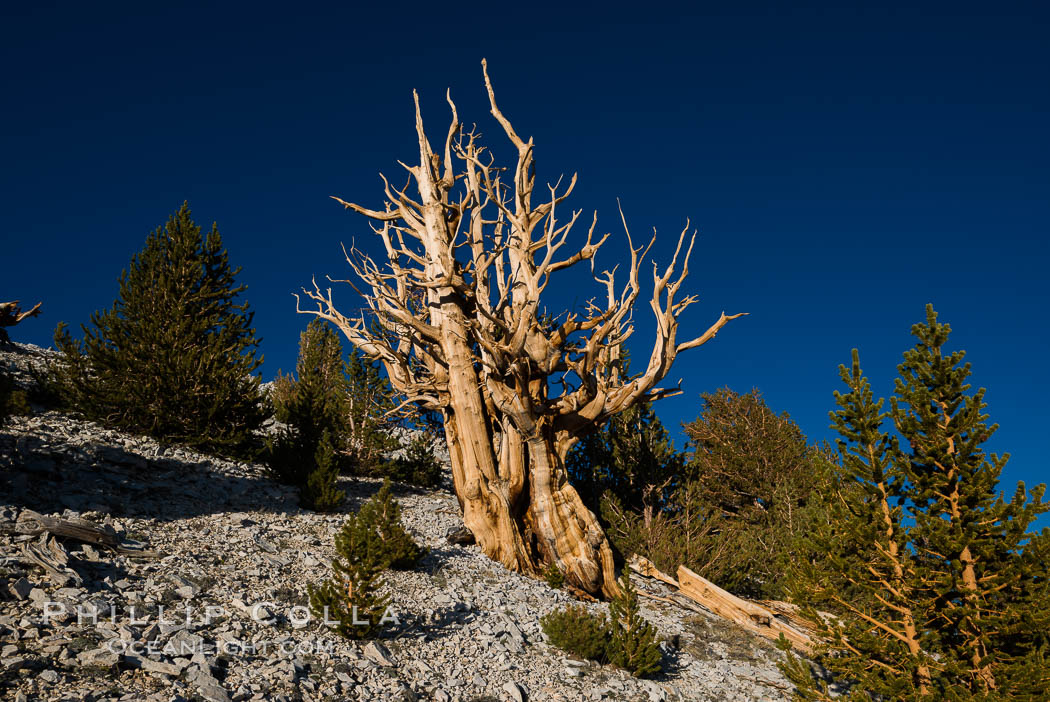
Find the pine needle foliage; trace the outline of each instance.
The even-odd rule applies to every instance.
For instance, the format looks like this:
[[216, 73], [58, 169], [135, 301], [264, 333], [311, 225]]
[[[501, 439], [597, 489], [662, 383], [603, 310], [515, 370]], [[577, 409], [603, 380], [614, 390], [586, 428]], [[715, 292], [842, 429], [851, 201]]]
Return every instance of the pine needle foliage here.
[[610, 602], [608, 654], [609, 662], [628, 671], [636, 677], [649, 677], [661, 671], [662, 654], [656, 640], [656, 629], [641, 616], [639, 610], [637, 592], [632, 583], [628, 572], [624, 571], [620, 579], [621, 594]]
[[676, 451], [668, 433], [653, 410], [651, 403], [640, 403], [629, 408], [611, 419], [602, 427], [581, 439], [572, 449], [566, 459], [566, 467], [572, 484], [587, 506], [598, 512], [602, 496], [608, 492], [626, 504], [640, 505], [648, 486], [661, 485], [681, 473], [685, 458]]
[[[889, 414], [883, 411], [884, 400], [875, 400], [869, 383], [861, 371], [858, 351], [854, 350], [851, 368], [840, 366], [840, 375], [849, 392], [834, 392], [839, 409], [831, 414], [832, 425], [837, 431], [840, 466], [834, 481], [833, 499], [827, 501], [828, 516], [808, 536], [811, 551], [824, 557], [796, 562], [790, 591], [794, 600], [806, 602], [808, 618], [820, 625], [820, 637], [829, 642], [819, 659], [841, 679], [854, 682], [855, 695], [871, 693], [890, 699], [922, 699], [931, 693], [931, 642], [929, 629], [916, 615], [918, 576], [908, 545], [911, 537], [899, 502], [906, 489], [906, 479], [895, 460], [898, 442], [881, 428]], [[825, 681], [812, 675], [809, 665], [799, 658], [790, 658], [784, 672], [798, 686], [800, 699], [825, 699], [829, 693]], [[832, 620], [818, 614], [818, 609], [836, 613]]]
[[350, 528], [357, 531], [358, 536], [347, 542], [345, 547], [340, 545], [339, 538], [336, 542], [337, 550], [348, 559], [351, 547], [357, 549], [364, 548], [386, 567], [401, 570], [411, 569], [426, 553], [426, 549], [419, 547], [402, 526], [400, 506], [397, 500], [393, 498], [390, 480], [384, 482], [381, 489], [363, 506], [356, 516], [356, 525]]
[[348, 518], [335, 538], [336, 556], [332, 563], [333, 577], [318, 587], [307, 585], [312, 613], [338, 622], [337, 631], [350, 638], [367, 638], [375, 636], [381, 630], [381, 622], [390, 598], [381, 593], [383, 572], [389, 568], [410, 569], [426, 554], [401, 526], [399, 505], [392, 495], [390, 483], [386, 481], [381, 489], [361, 507], [359, 511]]
[[335, 487], [343, 458], [337, 451], [337, 443], [343, 435], [345, 408], [345, 378], [342, 373], [342, 349], [336, 333], [323, 322], [316, 320], [310, 323], [300, 338], [300, 350], [296, 368], [297, 378], [282, 376], [277, 379], [273, 400], [276, 417], [287, 426], [268, 443], [268, 466], [271, 477], [286, 484], [299, 486], [302, 506], [321, 511], [331, 511], [342, 501], [342, 495]]
[[0, 369], [0, 424], [4, 424], [11, 415], [26, 415], [31, 413], [27, 392], [19, 388], [15, 382], [7, 373]]
[[309, 458], [314, 453], [324, 432], [330, 432], [338, 472], [365, 475], [384, 474], [389, 468], [382, 455], [398, 447], [396, 439], [390, 434], [392, 423], [383, 419], [384, 413], [393, 407], [392, 391], [376, 365], [369, 362], [358, 350], [352, 350], [344, 363], [341, 342], [335, 331], [323, 321], [314, 319], [300, 338], [300, 352], [294, 376], [279, 374], [274, 383], [272, 398], [276, 418], [290, 427], [271, 446], [271, 470], [275, 478], [288, 484], [301, 484], [314, 469]]
[[555, 610], [540, 618], [541, 627], [551, 644], [584, 659], [593, 660], [603, 663], [607, 662], [607, 656], [609, 633], [607, 622], [604, 616], [593, 615], [585, 606], [570, 606], [560, 610]]
[[565, 575], [555, 562], [550, 562], [542, 574], [549, 587], [553, 589], [561, 589], [565, 583]]
[[[344, 368], [346, 383], [346, 399], [344, 412], [345, 448], [350, 459], [350, 469], [358, 475], [383, 475], [389, 469], [384, 460], [384, 454], [398, 448], [398, 442], [391, 432], [394, 422], [386, 416], [395, 409], [394, 394], [378, 363], [372, 361], [357, 349], [353, 349], [348, 355]], [[391, 476], [395, 481], [403, 478]], [[409, 483], [414, 480], [402, 480]], [[422, 482], [414, 484], [428, 485]]]
[[116, 428], [219, 453], [242, 453], [266, 416], [259, 399], [259, 378], [253, 374], [262, 362], [248, 304], [236, 302], [246, 287], [235, 282], [240, 269], [231, 267], [216, 225], [206, 233], [194, 223], [186, 203], [163, 226], [156, 229], [120, 276], [118, 298], [110, 309], [94, 313], [81, 341], [73, 339], [64, 323], [55, 330], [55, 345], [63, 354], [62, 360], [52, 366], [52, 382], [65, 404], [88, 418]]
[[693, 448], [687, 462], [682, 455], [662, 461], [666, 471], [647, 474], [649, 483], [642, 490], [607, 490], [599, 506], [610, 540], [620, 553], [644, 555], [661, 569], [673, 572], [682, 564], [730, 591], [746, 596], [773, 599], [784, 595], [783, 575], [788, 561], [799, 557], [799, 539], [824, 512], [821, 494], [830, 474], [830, 461], [825, 448], [809, 445], [800, 428], [785, 414], [775, 414], [756, 391], [742, 395], [726, 389], [703, 395], [703, 410], [696, 420], [684, 426]]
[[820, 494], [830, 471], [829, 450], [809, 444], [805, 435], [787, 413], [776, 413], [768, 406], [758, 389], [742, 395], [727, 388], [701, 395], [703, 406], [700, 416], [683, 427], [692, 449], [687, 469], [688, 495], [693, 513], [701, 514], [707, 532], [700, 540], [698, 553], [685, 565], [724, 588], [743, 596], [771, 599], [783, 597], [783, 576], [787, 564], [799, 556], [799, 538], [810, 530], [824, 510]]
[[[906, 473], [916, 538], [913, 542], [921, 566], [922, 612], [940, 638], [938, 664], [947, 674], [946, 695], [1019, 695], [1045, 699], [1050, 690], [1050, 674], [1043, 657], [1050, 630], [1045, 563], [1038, 563], [1027, 550], [1028, 528], [1040, 514], [1050, 509], [1042, 500], [1045, 484], [1033, 489], [1030, 501], [1021, 482], [1008, 503], [997, 491], [999, 476], [1009, 456], [986, 455], [981, 447], [999, 427], [987, 424], [983, 388], [969, 395], [970, 363], [963, 363], [965, 351], [944, 352], [951, 327], [938, 321], [932, 305], [927, 305], [927, 321], [911, 327], [917, 345], [904, 354], [891, 406], [894, 425], [910, 446], [910, 454], [901, 458], [901, 469]], [[1041, 536], [1050, 539], [1050, 529]]]
[[657, 633], [653, 626], [640, 615], [637, 594], [628, 573], [624, 572], [619, 581], [621, 593], [609, 603], [609, 617], [594, 615], [584, 606], [571, 606], [550, 612], [540, 619], [541, 627], [551, 644], [583, 658], [603, 663], [610, 663], [626, 670], [636, 677], [650, 677], [661, 672], [662, 653], [657, 643]]
[[[870, 695], [903, 700], [1045, 700], [1050, 690], [1050, 671], [1046, 659], [1050, 626], [1050, 594], [1047, 575], [1050, 529], [1037, 534], [1028, 531], [1037, 516], [1046, 511], [1042, 485], [1028, 493], [1020, 483], [1009, 502], [996, 489], [1007, 456], [986, 455], [981, 447], [998, 427], [986, 424], [984, 389], [971, 393], [963, 351], [944, 352], [950, 330], [928, 305], [926, 322], [911, 327], [917, 344], [904, 355], [889, 413], [883, 412], [862, 375], [856, 351], [851, 369], [840, 370], [850, 392], [837, 395], [840, 409], [831, 416], [840, 436], [840, 466], [833, 513], [811, 539], [816, 557], [793, 572], [793, 592], [819, 624], [826, 643], [817, 656], [823, 666], [851, 685], [850, 694], [860, 700]], [[784, 666], [803, 699], [828, 699], [828, 690], [798, 658]], [[900, 440], [883, 427], [888, 416]], [[818, 608], [835, 616], [815, 617]]]
[[353, 639], [374, 638], [382, 629], [382, 621], [390, 601], [389, 596], [381, 592], [383, 568], [381, 564], [354, 550], [351, 545], [352, 559], [342, 560], [338, 557], [332, 561], [333, 577], [317, 587], [307, 584], [311, 612], [316, 616], [336, 622], [335, 630], [343, 636]]
[[301, 487], [300, 496], [302, 505], [318, 512], [329, 512], [334, 511], [340, 507], [345, 497], [345, 493], [336, 487], [339, 474], [336, 461], [336, 455], [330, 432], [325, 431], [314, 455], [314, 468], [307, 477], [306, 483]]
[[385, 471], [391, 479], [421, 487], [435, 487], [440, 485], [442, 476], [442, 466], [436, 457], [433, 448], [433, 442], [427, 432], [420, 432], [411, 439], [402, 456], [391, 461]]

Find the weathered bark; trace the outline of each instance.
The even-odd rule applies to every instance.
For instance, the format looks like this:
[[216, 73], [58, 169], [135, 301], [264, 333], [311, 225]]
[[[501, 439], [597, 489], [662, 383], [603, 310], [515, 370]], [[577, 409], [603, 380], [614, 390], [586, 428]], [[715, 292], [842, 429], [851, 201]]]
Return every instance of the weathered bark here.
[[145, 550], [139, 543], [123, 541], [109, 525], [100, 527], [93, 523], [83, 519], [64, 519], [43, 515], [29, 509], [24, 509], [19, 514], [17, 519], [13, 525], [4, 529], [25, 536], [54, 536], [70, 539], [84, 543], [98, 545], [120, 554], [137, 556], [145, 558], [158, 558], [162, 554]]
[[[424, 130], [418, 95], [415, 99], [419, 165], [405, 167], [416, 187], [396, 189], [384, 178], [386, 203], [381, 211], [336, 199], [346, 207], [369, 218], [385, 249], [382, 263], [354, 248], [345, 257], [367, 288], [368, 317], [348, 318], [336, 309], [330, 289], [303, 290], [316, 307], [304, 311], [333, 322], [356, 347], [384, 364], [393, 387], [411, 403], [442, 411], [455, 488], [465, 522], [485, 554], [515, 570], [536, 574], [544, 564], [555, 563], [565, 574], [569, 584], [587, 593], [611, 595], [617, 592], [610, 547], [597, 520], [568, 482], [564, 459], [572, 445], [595, 426], [636, 403], [677, 394], [678, 388], [658, 388], [678, 353], [707, 343], [734, 315], [723, 315], [703, 334], [687, 341], [677, 341], [677, 318], [696, 298], [675, 299], [688, 270], [692, 238], [676, 271], [689, 225], [680, 233], [675, 257], [661, 276], [654, 267], [651, 305], [657, 320], [656, 340], [645, 371], [629, 378], [622, 373], [621, 345], [633, 332], [630, 315], [640, 291], [639, 269], [651, 245], [635, 248], [627, 231], [630, 259], [627, 284], [617, 291], [612, 271], [594, 277], [604, 290], [605, 304], [588, 303], [587, 309], [551, 319], [538, 303], [553, 274], [592, 259], [609, 235], [595, 240], [596, 216], [590, 225], [585, 244], [571, 256], [557, 258], [581, 212], [573, 211], [559, 223], [554, 212], [575, 188], [575, 175], [563, 192], [549, 185], [550, 198], [534, 205], [534, 142], [521, 139], [497, 106], [487, 71], [483, 71], [492, 113], [519, 154], [510, 183], [473, 132], [463, 132], [451, 98], [452, 120], [441, 152], [435, 154]], [[560, 377], [562, 392], [552, 394], [552, 377]]]
[[44, 533], [37, 542], [28, 542], [21, 545], [21, 560], [25, 563], [38, 566], [45, 571], [53, 583], [58, 587], [74, 586], [79, 587], [83, 585], [83, 578], [69, 566], [69, 555], [58, 541]]
[[797, 615], [797, 607], [788, 603], [776, 601], [752, 601], [737, 597], [713, 584], [684, 566], [679, 566], [677, 579], [661, 571], [649, 560], [634, 553], [629, 560], [630, 568], [647, 577], [654, 578], [679, 589], [682, 594], [701, 605], [708, 611], [754, 633], [776, 641], [782, 633], [797, 648], [805, 652], [811, 651], [814, 643], [812, 637], [813, 625]]
[[758, 604], [736, 597], [703, 578], [684, 566], [678, 568], [678, 579], [681, 592], [718, 615], [732, 621], [739, 626], [771, 640], [778, 640], [781, 634], [797, 649], [805, 653], [810, 652], [814, 643], [809, 636], [778, 619], [772, 611]]
[[24, 312], [21, 311], [18, 300], [0, 303], [0, 343], [5, 343], [9, 341], [9, 337], [6, 328], [16, 325], [25, 319], [39, 315], [41, 311], [41, 307], [42, 303], [38, 302], [35, 306]]

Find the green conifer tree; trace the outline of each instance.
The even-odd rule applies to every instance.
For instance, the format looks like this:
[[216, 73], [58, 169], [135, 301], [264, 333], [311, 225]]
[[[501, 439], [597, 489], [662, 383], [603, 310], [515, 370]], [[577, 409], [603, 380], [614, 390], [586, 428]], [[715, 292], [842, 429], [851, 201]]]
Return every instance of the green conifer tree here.
[[237, 453], [245, 449], [254, 431], [265, 418], [259, 396], [259, 377], [252, 375], [263, 360], [255, 355], [258, 344], [247, 303], [235, 304], [245, 287], [234, 282], [240, 269], [231, 268], [216, 225], [206, 234], [193, 221], [186, 203], [167, 222], [148, 237], [144, 249], [134, 256], [119, 280], [119, 295], [111, 309], [92, 314], [90, 326], [83, 326], [84, 342], [75, 341], [62, 323], [56, 331], [55, 342], [65, 359], [54, 368], [54, 382], [67, 403], [89, 418], [114, 427], [212, 451]]
[[420, 431], [409, 441], [401, 456], [389, 462], [386, 467], [385, 472], [391, 479], [421, 487], [435, 487], [441, 484], [442, 470], [442, 465], [434, 454], [432, 437], [428, 432]]
[[[982, 445], [999, 427], [986, 424], [984, 389], [968, 395], [970, 363], [963, 363], [965, 351], [944, 352], [951, 327], [938, 322], [932, 304], [926, 307], [926, 322], [912, 326], [917, 345], [905, 353], [891, 406], [895, 427], [911, 448], [900, 460], [908, 481], [907, 495], [915, 525], [912, 539], [925, 596], [917, 598], [922, 617], [930, 622], [938, 637], [938, 665], [945, 673], [945, 697], [994, 696], [1004, 699], [1045, 699], [1050, 690], [1050, 673], [1044, 659], [1050, 628], [1045, 564], [1034, 559], [1039, 547], [1028, 550], [1029, 526], [1049, 508], [1042, 500], [1045, 485], [1036, 487], [1029, 500], [1022, 482], [1008, 503], [997, 491], [999, 476], [1009, 456], [985, 455]], [[1050, 538], [1049, 529], [1035, 539]]]
[[385, 568], [378, 552], [361, 543], [361, 539], [367, 538], [367, 532], [358, 528], [356, 520], [348, 520], [336, 538], [337, 556], [331, 564], [335, 576], [316, 587], [309, 583], [307, 587], [311, 610], [316, 616], [337, 622], [336, 629], [341, 635], [354, 639], [372, 638], [380, 631], [382, 619], [390, 601], [389, 596], [380, 592], [383, 585], [382, 573]]
[[626, 570], [619, 580], [621, 594], [610, 602], [608, 656], [609, 662], [630, 672], [637, 677], [648, 677], [660, 672], [662, 655], [656, 640], [656, 629], [640, 615], [637, 593]]
[[685, 458], [676, 451], [668, 433], [653, 410], [651, 403], [640, 403], [631, 407], [609, 420], [604, 426], [582, 438], [571, 450], [566, 459], [566, 466], [572, 484], [588, 507], [598, 512], [602, 496], [609, 491], [625, 504], [640, 505], [649, 486], [660, 486], [681, 473]]
[[392, 496], [390, 482], [386, 481], [381, 489], [361, 507], [359, 511], [348, 518], [334, 540], [337, 554], [332, 564], [335, 576], [318, 587], [307, 585], [312, 613], [337, 622], [337, 631], [350, 638], [365, 638], [373, 636], [380, 630], [385, 609], [389, 603], [389, 597], [381, 593], [383, 571], [389, 568], [409, 569], [426, 553], [412, 539], [400, 523], [400, 506]]
[[14, 381], [4, 370], [0, 368], [0, 426], [13, 414], [28, 414], [28, 405], [25, 392], [19, 389]]
[[362, 507], [357, 516], [357, 529], [363, 534], [353, 542], [360, 545], [385, 568], [400, 570], [410, 569], [426, 554], [426, 550], [417, 545], [401, 524], [401, 514], [399, 502], [393, 498], [391, 484], [388, 478], [384, 483], [381, 489]]
[[330, 434], [334, 445], [338, 445], [346, 431], [345, 425], [347, 385], [342, 370], [342, 348], [337, 333], [323, 321], [313, 319], [301, 335], [295, 377], [278, 376], [273, 399], [276, 418], [295, 431], [280, 437], [284, 444], [294, 444], [298, 456], [312, 456], [326, 431]]
[[[827, 522], [812, 535], [814, 558], [794, 572], [793, 597], [806, 604], [825, 641], [817, 656], [841, 680], [850, 684], [853, 697], [910, 700], [1044, 700], [1050, 690], [1050, 669], [1046, 664], [1050, 610], [1047, 572], [1050, 532], [1028, 533], [1035, 518], [1047, 510], [1041, 485], [1028, 495], [1021, 483], [1009, 503], [996, 490], [1006, 457], [986, 456], [981, 446], [997, 428], [986, 424], [984, 390], [968, 395], [970, 369], [963, 352], [943, 353], [949, 331], [928, 305], [926, 323], [911, 328], [918, 344], [905, 354], [888, 416], [873, 399], [855, 353], [852, 372], [841, 371], [851, 392], [837, 397], [841, 409], [832, 416], [840, 435], [841, 467]], [[831, 699], [825, 683], [814, 678], [804, 662], [794, 657], [784, 669], [798, 686], [800, 699]], [[881, 427], [887, 415], [903, 441], [901, 445]], [[834, 618], [817, 617], [815, 609], [830, 610]]]
[[329, 431], [325, 431], [314, 455], [313, 463], [315, 467], [308, 475], [305, 483], [300, 490], [300, 499], [303, 506], [318, 512], [326, 512], [335, 511], [342, 503], [345, 497], [345, 493], [337, 488], [338, 474], [337, 459], [333, 442]]
[[336, 333], [322, 321], [313, 320], [301, 335], [295, 379], [279, 376], [273, 398], [276, 417], [287, 425], [269, 442], [267, 462], [271, 476], [281, 482], [299, 487], [301, 506], [318, 511], [332, 511], [340, 505], [345, 495], [336, 488], [340, 467], [346, 463], [345, 453], [339, 453], [338, 446], [345, 435], [346, 381], [342, 371], [342, 349]]
[[351, 469], [358, 474], [375, 474], [385, 472], [384, 454], [398, 448], [398, 442], [391, 432], [394, 423], [385, 415], [395, 408], [394, 393], [378, 364], [371, 361], [355, 348], [349, 354], [345, 363], [346, 393], [345, 418], [346, 449], [349, 456]]
[[[861, 371], [858, 351], [854, 349], [851, 369], [840, 365], [840, 374], [849, 392], [834, 391], [839, 410], [831, 413], [832, 425], [837, 431], [840, 466], [831, 486], [830, 497], [824, 501], [826, 518], [815, 523], [807, 538], [812, 559], [794, 560], [788, 589], [793, 601], [806, 603], [802, 613], [817, 625], [817, 638], [825, 642], [816, 653], [818, 660], [840, 680], [849, 681], [858, 700], [869, 693], [896, 700], [926, 699], [931, 693], [930, 631], [915, 613], [919, 577], [909, 547], [910, 535], [899, 503], [907, 481], [894, 460], [898, 443], [881, 428], [889, 413], [883, 412], [883, 399], [875, 400], [869, 383]], [[799, 699], [814, 700], [831, 699], [825, 679], [813, 675], [807, 661], [791, 656], [783, 668], [796, 686]], [[817, 611], [831, 611], [835, 617], [822, 617]]]

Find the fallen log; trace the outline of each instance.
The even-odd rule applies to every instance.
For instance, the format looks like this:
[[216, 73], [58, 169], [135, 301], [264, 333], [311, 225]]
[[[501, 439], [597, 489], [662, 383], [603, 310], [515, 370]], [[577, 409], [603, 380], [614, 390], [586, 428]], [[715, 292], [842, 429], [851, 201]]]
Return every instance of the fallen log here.
[[810, 636], [778, 618], [775, 612], [758, 604], [735, 596], [700, 576], [684, 566], [679, 566], [678, 571], [679, 588], [682, 593], [716, 614], [735, 623], [740, 627], [772, 640], [777, 640], [782, 634], [796, 650], [807, 653], [812, 649], [814, 642]]
[[25, 509], [19, 515], [12, 529], [15, 533], [30, 536], [45, 534], [71, 539], [84, 543], [97, 545], [121, 554], [149, 558], [158, 558], [160, 553], [144, 550], [140, 545], [122, 541], [113, 529], [107, 526], [100, 527], [93, 523], [79, 518], [63, 519], [43, 515], [32, 510]]
[[675, 588], [679, 587], [677, 580], [671, 576], [661, 571], [649, 560], [634, 553], [629, 559], [629, 567], [633, 570], [644, 576], [653, 578], [659, 580], [668, 584]]
[[813, 636], [816, 634], [816, 628], [813, 622], [806, 618], [802, 617], [799, 613], [800, 608], [794, 604], [786, 602], [774, 600], [758, 600], [756, 603], [769, 609], [774, 612], [777, 617], [783, 620], [787, 620], [792, 626], [808, 635]]
[[731, 621], [748, 630], [770, 639], [777, 640], [782, 632], [796, 649], [806, 652], [810, 651], [814, 643], [812, 637], [814, 629], [812, 624], [798, 615], [798, 607], [786, 602], [771, 601], [753, 602], [733, 595], [683, 566], [679, 566], [677, 579], [661, 571], [649, 560], [634, 553], [628, 560], [629, 567], [641, 575], [659, 580], [678, 589], [680, 594], [701, 605], [708, 611], [718, 616]]

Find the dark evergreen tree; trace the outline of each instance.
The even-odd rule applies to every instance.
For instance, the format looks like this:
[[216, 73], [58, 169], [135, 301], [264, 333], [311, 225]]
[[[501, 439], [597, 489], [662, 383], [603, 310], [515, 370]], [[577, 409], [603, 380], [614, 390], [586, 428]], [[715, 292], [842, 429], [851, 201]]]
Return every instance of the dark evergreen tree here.
[[603, 663], [608, 662], [609, 627], [605, 617], [593, 614], [583, 605], [571, 605], [559, 610], [553, 610], [539, 619], [541, 627], [550, 644], [588, 660], [593, 660]]
[[14, 380], [2, 369], [0, 369], [0, 424], [3, 424], [11, 415], [29, 414], [30, 410], [27, 393], [18, 387]]
[[144, 249], [134, 256], [119, 280], [119, 295], [111, 309], [93, 314], [90, 326], [83, 326], [84, 342], [74, 341], [64, 324], [56, 329], [55, 342], [65, 359], [54, 368], [55, 384], [67, 403], [89, 418], [114, 427], [212, 451], [238, 452], [244, 449], [265, 417], [259, 399], [259, 378], [253, 374], [263, 360], [255, 355], [258, 344], [247, 303], [236, 304], [245, 287], [234, 282], [240, 269], [231, 268], [216, 225], [206, 234], [193, 221], [186, 203], [167, 222], [148, 237]]
[[605, 425], [581, 439], [572, 449], [566, 459], [566, 467], [572, 484], [588, 507], [598, 512], [602, 496], [608, 492], [627, 505], [640, 505], [649, 486], [661, 486], [680, 475], [685, 458], [676, 451], [668, 433], [653, 410], [651, 403], [641, 403], [631, 407], [609, 420]]
[[404, 449], [403, 454], [388, 463], [384, 472], [393, 480], [423, 487], [435, 487], [441, 484], [442, 466], [435, 455], [433, 448], [433, 438], [429, 433], [421, 431], [415, 435]]
[[346, 397], [346, 380], [342, 370], [342, 349], [336, 333], [322, 321], [313, 320], [301, 336], [295, 379], [279, 375], [273, 397], [276, 417], [287, 425], [268, 445], [268, 465], [272, 477], [286, 484], [299, 486], [302, 506], [319, 511], [331, 511], [341, 503], [344, 494], [335, 488], [341, 466], [346, 464], [346, 455], [337, 450], [345, 435]]
[[999, 427], [986, 424], [984, 388], [969, 395], [970, 363], [963, 363], [965, 351], [944, 352], [951, 327], [939, 323], [932, 305], [927, 305], [927, 323], [912, 326], [917, 345], [905, 353], [892, 403], [893, 422], [911, 450], [901, 457], [901, 469], [907, 474], [910, 514], [915, 521], [913, 545], [920, 566], [924, 596], [919, 599], [920, 611], [939, 636], [938, 665], [945, 672], [945, 697], [994, 696], [1003, 699], [1045, 699], [1050, 692], [1050, 672], [1044, 659], [1050, 638], [1050, 610], [1045, 563], [1036, 556], [1042, 547], [1026, 548], [1029, 539], [1050, 539], [1050, 529], [1034, 537], [1027, 531], [1038, 515], [1049, 509], [1042, 501], [1045, 485], [1036, 487], [1029, 498], [1022, 482], [1008, 502], [997, 491], [999, 476], [1009, 456], [985, 455], [982, 445]]
[[337, 488], [337, 484], [339, 472], [336, 463], [337, 458], [330, 432], [324, 431], [313, 458], [313, 468], [308, 475], [305, 483], [300, 489], [300, 497], [302, 505], [310, 509], [320, 512], [327, 512], [336, 510], [342, 503], [345, 497], [345, 493]]
[[[1006, 457], [986, 456], [981, 446], [997, 428], [986, 424], [984, 390], [968, 395], [969, 364], [963, 364], [964, 352], [943, 353], [949, 331], [928, 305], [926, 323], [911, 328], [918, 344], [905, 354], [890, 411], [901, 445], [881, 427], [887, 415], [873, 399], [855, 356], [852, 372], [842, 371], [851, 392], [838, 398], [841, 409], [832, 416], [841, 437], [839, 486], [826, 527], [813, 533], [814, 558], [795, 571], [794, 596], [807, 604], [827, 643], [818, 654], [823, 664], [851, 685], [858, 700], [870, 693], [890, 700], [1045, 700], [1050, 689], [1050, 669], [1046, 664], [1050, 615], [1047, 570], [1050, 529], [1034, 535], [1028, 531], [1037, 516], [1046, 511], [1041, 485], [1028, 495], [1021, 483], [1008, 503], [996, 489]], [[825, 684], [813, 678], [804, 662], [792, 658], [785, 669], [805, 699], [830, 699]], [[815, 609], [831, 610], [835, 619], [816, 617]]]
[[398, 442], [391, 432], [395, 422], [387, 417], [387, 413], [395, 409], [394, 394], [386, 378], [382, 373], [378, 364], [370, 360], [357, 349], [353, 349], [347, 358], [344, 370], [346, 380], [345, 435], [346, 450], [349, 456], [351, 468], [357, 474], [374, 474], [387, 472], [383, 454], [398, 448]]
[[[806, 537], [811, 558], [797, 558], [791, 565], [789, 593], [793, 600], [806, 604], [802, 613], [817, 625], [817, 637], [827, 643], [817, 651], [818, 660], [841, 681], [849, 681], [857, 698], [865, 700], [868, 693], [895, 700], [924, 699], [932, 693], [930, 632], [916, 609], [920, 576], [909, 548], [910, 535], [900, 501], [906, 490], [906, 478], [895, 459], [898, 443], [881, 428], [888, 414], [882, 411], [884, 400], [874, 400], [870, 385], [861, 372], [858, 352], [854, 349], [851, 369], [840, 365], [840, 374], [849, 392], [834, 392], [839, 409], [830, 415], [837, 433], [840, 462], [825, 504], [826, 518], [815, 522]], [[791, 656], [784, 671], [797, 686], [800, 699], [831, 699], [825, 679], [814, 676], [807, 661]], [[832, 618], [821, 616], [817, 611], [834, 613]]]
[[829, 475], [829, 460], [824, 449], [809, 445], [800, 428], [785, 414], [777, 415], [765, 403], [757, 391], [741, 395], [726, 389], [702, 395], [704, 407], [699, 419], [683, 426], [694, 448], [689, 462], [669, 461], [666, 483], [623, 499], [610, 490], [600, 508], [611, 540], [621, 553], [639, 552], [664, 569], [673, 571], [682, 564], [727, 589], [746, 596], [775, 599], [783, 596], [783, 573], [788, 561], [799, 556], [798, 540], [821, 515], [820, 493]]
[[294, 429], [294, 435], [302, 455], [312, 455], [326, 432], [330, 433], [336, 446], [345, 434], [345, 426], [347, 383], [342, 371], [342, 349], [338, 335], [323, 321], [313, 319], [301, 335], [295, 377], [279, 375], [275, 383], [273, 401], [276, 418]]
[[409, 569], [426, 553], [412, 539], [400, 523], [400, 506], [392, 496], [390, 484], [388, 480], [377, 494], [368, 500], [357, 513], [348, 518], [334, 540], [337, 556], [333, 561], [334, 577], [317, 587], [307, 585], [312, 610], [317, 617], [326, 615], [337, 623], [337, 631], [352, 638], [366, 638], [375, 635], [381, 628], [384, 613], [390, 598], [380, 592], [383, 585], [382, 572], [389, 568]]
[[[426, 554], [426, 550], [418, 546], [402, 526], [401, 519], [400, 505], [392, 495], [391, 482], [387, 480], [379, 491], [361, 508], [356, 518], [356, 529], [361, 535], [355, 538], [355, 548], [368, 550], [370, 560], [374, 557], [385, 568], [400, 570], [410, 569]], [[337, 540], [337, 550], [340, 548]], [[345, 557], [350, 558], [349, 552]]]

